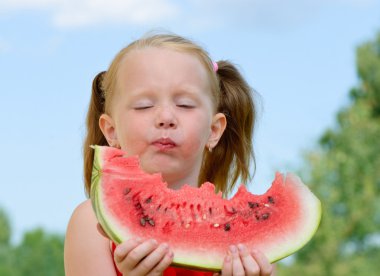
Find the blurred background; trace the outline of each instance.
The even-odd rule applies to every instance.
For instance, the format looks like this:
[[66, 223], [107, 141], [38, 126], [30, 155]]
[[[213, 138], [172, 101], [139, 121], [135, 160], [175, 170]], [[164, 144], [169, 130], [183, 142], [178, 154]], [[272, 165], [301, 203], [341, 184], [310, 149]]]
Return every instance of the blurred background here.
[[106, 70], [113, 57], [123, 47], [151, 30], [174, 32], [194, 40], [206, 48], [214, 60], [228, 59], [237, 65], [250, 84], [260, 95], [257, 99], [260, 109], [254, 141], [258, 168], [249, 188], [253, 193], [263, 193], [270, 185], [276, 171], [293, 171], [299, 174], [321, 200], [323, 205], [323, 218], [316, 236], [298, 253], [280, 262], [278, 266], [279, 275], [374, 275], [380, 268], [380, 74], [380, 0], [287, 0], [251, 0], [187, 0], [183, 1], [163, 0], [97, 0], [0, 0], [0, 107], [2, 152], [0, 163], [0, 275], [63, 275], [63, 242], [67, 223], [74, 208], [85, 199], [82, 170], [82, 143], [92, 79], [99, 71]]

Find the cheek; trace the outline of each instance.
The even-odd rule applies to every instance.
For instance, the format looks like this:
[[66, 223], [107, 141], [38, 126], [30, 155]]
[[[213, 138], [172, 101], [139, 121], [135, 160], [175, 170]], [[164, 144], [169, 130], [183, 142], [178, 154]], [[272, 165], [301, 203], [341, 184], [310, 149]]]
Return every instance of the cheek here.
[[[186, 141], [187, 145], [186, 150], [187, 148], [187, 152], [194, 154], [196, 152], [203, 152], [204, 149], [206, 144], [207, 144], [210, 133], [210, 128], [208, 124], [207, 125], [208, 119], [203, 117], [196, 120], [191, 120], [193, 121], [189, 122], [189, 126], [187, 129]], [[195, 122], [205, 122], [203, 123], [193, 123]]]

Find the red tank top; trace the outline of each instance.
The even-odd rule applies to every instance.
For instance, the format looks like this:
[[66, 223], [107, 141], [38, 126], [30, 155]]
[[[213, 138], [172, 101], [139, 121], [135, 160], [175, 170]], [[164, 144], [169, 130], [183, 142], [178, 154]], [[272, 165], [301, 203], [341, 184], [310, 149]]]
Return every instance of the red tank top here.
[[[164, 271], [163, 276], [211, 276], [214, 274], [211, 272], [206, 272], [190, 270], [182, 268], [170, 267]], [[112, 257], [113, 257], [115, 249], [116, 249], [116, 245], [112, 242]], [[115, 269], [117, 274], [117, 276], [122, 276], [122, 275], [118, 270], [114, 262]]]

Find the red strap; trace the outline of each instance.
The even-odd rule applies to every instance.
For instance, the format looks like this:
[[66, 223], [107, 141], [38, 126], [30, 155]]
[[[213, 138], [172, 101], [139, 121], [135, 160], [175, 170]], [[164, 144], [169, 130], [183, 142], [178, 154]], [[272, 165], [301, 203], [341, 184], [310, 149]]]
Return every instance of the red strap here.
[[[211, 272], [206, 272], [190, 270], [182, 268], [170, 267], [169, 267], [164, 271], [163, 276], [211, 276], [214, 274]], [[116, 247], [115, 243], [112, 242], [112, 258], [113, 258]], [[117, 276], [122, 276], [122, 273], [119, 272], [115, 264], [116, 263], [114, 263], [116, 274], [117, 272]]]

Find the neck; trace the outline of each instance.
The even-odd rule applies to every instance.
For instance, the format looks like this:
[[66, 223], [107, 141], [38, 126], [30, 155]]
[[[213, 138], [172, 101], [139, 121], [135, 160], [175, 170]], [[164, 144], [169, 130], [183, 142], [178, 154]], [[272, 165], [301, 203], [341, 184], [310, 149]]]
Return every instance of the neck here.
[[186, 184], [190, 186], [197, 187], [198, 187], [198, 175], [190, 175], [186, 177], [178, 179], [172, 178], [169, 176], [164, 177], [164, 179], [168, 184], [168, 186], [170, 189], [177, 190], [181, 188]]

